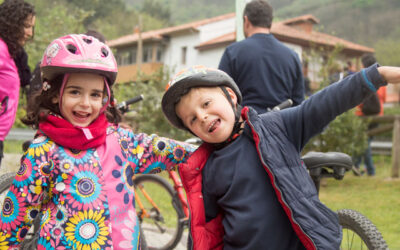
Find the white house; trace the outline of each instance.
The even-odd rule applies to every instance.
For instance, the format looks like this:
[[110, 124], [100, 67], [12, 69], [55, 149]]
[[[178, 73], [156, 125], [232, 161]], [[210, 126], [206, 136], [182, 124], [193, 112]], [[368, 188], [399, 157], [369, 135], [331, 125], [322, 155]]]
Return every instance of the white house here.
[[[163, 66], [168, 66], [172, 74], [185, 67], [193, 65], [200, 64], [211, 67], [217, 67], [225, 48], [236, 40], [235, 25], [236, 20], [234, 12], [224, 15], [171, 27], [139, 33], [134, 33], [109, 41], [108, 45], [115, 50], [119, 68], [117, 82], [124, 82], [135, 81], [138, 70], [136, 59], [139, 43], [143, 44], [142, 51], [143, 56], [140, 65], [140, 71], [144, 73], [151, 73]], [[340, 53], [338, 59], [343, 63], [350, 60], [360, 66], [359, 58], [365, 53], [374, 53], [373, 49], [333, 36], [313, 30], [313, 26], [320, 21], [311, 15], [305, 15], [278, 22], [274, 22], [271, 31], [274, 36], [296, 52], [301, 59], [306, 59], [308, 63], [308, 75], [312, 82], [319, 80], [317, 75], [321, 66], [327, 59], [327, 53], [339, 45], [343, 48]], [[311, 51], [317, 51], [317, 56]]]

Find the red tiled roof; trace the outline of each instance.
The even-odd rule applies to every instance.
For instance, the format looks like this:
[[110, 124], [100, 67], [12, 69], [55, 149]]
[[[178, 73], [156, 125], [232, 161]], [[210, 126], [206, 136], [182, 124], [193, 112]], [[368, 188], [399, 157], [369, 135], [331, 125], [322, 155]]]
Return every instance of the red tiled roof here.
[[[171, 33], [181, 32], [187, 30], [192, 30], [196, 31], [198, 27], [207, 24], [235, 17], [235, 13], [231, 13], [223, 15], [207, 19], [205, 19], [189, 23], [171, 27], [164, 28], [162, 29], [144, 32], [141, 35], [142, 40], [160, 40], [163, 36], [173, 34]], [[128, 35], [106, 42], [111, 47], [116, 47], [126, 45], [131, 43], [135, 43], [139, 37], [137, 33]]]
[[[274, 22], [270, 32], [280, 40], [305, 46], [312, 46], [311, 44], [322, 46], [333, 47], [340, 43], [346, 51], [359, 54], [369, 52], [374, 52], [374, 49], [351, 42], [328, 34], [315, 31], [307, 32], [302, 31], [291, 26], [291, 25], [303, 22], [310, 21], [315, 24], [320, 22], [318, 19], [311, 15], [305, 15], [278, 22]], [[207, 19], [197, 21], [177, 26], [144, 32], [141, 34], [142, 40], [161, 40], [164, 36], [183, 31], [190, 30], [196, 31], [199, 26], [235, 17], [235, 12]], [[195, 48], [202, 50], [221, 46], [229, 44], [235, 41], [236, 37], [235, 31], [201, 43]], [[108, 45], [112, 47], [117, 47], [126, 45], [137, 42], [139, 34], [135, 33], [112, 40], [108, 42]]]
[[[315, 21], [316, 19], [310, 15], [305, 15], [305, 16], [294, 18], [280, 22], [273, 23], [271, 30], [271, 33], [275, 36], [280, 40], [297, 44], [301, 44], [303, 46], [311, 46], [311, 44], [326, 46], [330, 47], [334, 47], [339, 44], [343, 46], [345, 50], [355, 53], [370, 53], [374, 52], [374, 49], [351, 42], [328, 34], [315, 31], [308, 33], [291, 27], [286, 24], [291, 23], [297, 22], [300, 20], [310, 19]], [[208, 41], [202, 43], [195, 47], [200, 50], [202, 50], [220, 46], [220, 45], [224, 44], [224, 45], [232, 43], [236, 40], [236, 35], [235, 31], [230, 33], [226, 34]]]
[[314, 23], [314, 24], [318, 24], [319, 23], [319, 19], [315, 18], [313, 15], [307, 14], [309, 15], [305, 15], [288, 19], [282, 21], [282, 23], [288, 25], [297, 23], [301, 22], [310, 21]]

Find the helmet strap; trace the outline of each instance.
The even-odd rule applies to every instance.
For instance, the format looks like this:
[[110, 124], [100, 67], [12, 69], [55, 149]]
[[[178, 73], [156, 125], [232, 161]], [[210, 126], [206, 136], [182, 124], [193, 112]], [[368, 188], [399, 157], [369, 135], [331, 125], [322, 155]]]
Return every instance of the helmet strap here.
[[227, 140], [223, 142], [214, 144], [215, 148], [219, 149], [224, 147], [229, 144], [236, 139], [240, 134], [243, 129], [242, 124], [244, 123], [240, 121], [242, 106], [238, 104], [234, 105], [233, 101], [225, 87], [226, 86], [220, 86], [220, 87], [226, 96], [228, 100], [232, 107], [234, 113], [235, 119], [233, 128], [231, 133]]

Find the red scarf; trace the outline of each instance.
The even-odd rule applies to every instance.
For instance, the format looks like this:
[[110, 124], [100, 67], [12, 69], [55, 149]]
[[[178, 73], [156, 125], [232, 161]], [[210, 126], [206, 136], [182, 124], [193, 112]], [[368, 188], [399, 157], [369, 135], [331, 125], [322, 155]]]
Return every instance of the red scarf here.
[[87, 127], [82, 128], [76, 127], [66, 120], [60, 117], [53, 115], [47, 115], [46, 121], [39, 123], [39, 130], [40, 130], [51, 139], [57, 143], [67, 148], [81, 150], [85, 150], [91, 148], [97, 147], [101, 145], [105, 142], [106, 135], [106, 131], [108, 124], [107, 120], [104, 113], [103, 113], [93, 122]]

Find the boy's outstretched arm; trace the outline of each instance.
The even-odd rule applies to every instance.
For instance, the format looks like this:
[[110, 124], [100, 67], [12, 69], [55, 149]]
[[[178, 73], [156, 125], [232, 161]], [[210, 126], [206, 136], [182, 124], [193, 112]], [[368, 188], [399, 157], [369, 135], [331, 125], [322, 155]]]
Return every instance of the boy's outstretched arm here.
[[356, 106], [362, 102], [366, 97], [389, 82], [395, 83], [400, 83], [400, 67], [380, 66], [376, 64], [347, 77], [342, 80], [327, 87], [318, 92], [305, 101], [300, 105], [293, 108], [281, 111], [281, 115], [287, 129], [289, 139], [295, 146], [299, 153], [310, 138], [323, 131], [326, 126], [339, 115]]
[[400, 84], [400, 67], [384, 66], [382, 66], [377, 68], [379, 73], [384, 80], [388, 83], [395, 84]]

